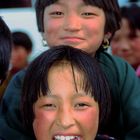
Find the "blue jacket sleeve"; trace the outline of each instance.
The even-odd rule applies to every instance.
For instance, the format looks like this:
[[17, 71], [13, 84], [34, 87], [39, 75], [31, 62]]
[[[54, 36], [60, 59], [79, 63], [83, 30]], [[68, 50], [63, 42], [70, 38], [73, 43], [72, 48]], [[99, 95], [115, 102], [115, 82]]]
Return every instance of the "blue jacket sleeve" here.
[[33, 140], [28, 133], [24, 128], [22, 124], [20, 112], [20, 101], [21, 95], [22, 83], [24, 78], [25, 72], [25, 70], [22, 71], [16, 74], [10, 82], [3, 97], [0, 107], [0, 137], [1, 137], [6, 140], [14, 139], [15, 140]]

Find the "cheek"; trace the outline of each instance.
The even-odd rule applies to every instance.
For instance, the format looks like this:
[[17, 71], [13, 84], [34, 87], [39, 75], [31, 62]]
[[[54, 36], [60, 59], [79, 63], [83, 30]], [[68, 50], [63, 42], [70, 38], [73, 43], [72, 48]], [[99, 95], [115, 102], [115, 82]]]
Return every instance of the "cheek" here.
[[[86, 113], [85, 112], [85, 116], [83, 116], [83, 122], [86, 124], [84, 125], [89, 124], [89, 128], [92, 127], [94, 127], [93, 123], [94, 124], [98, 124], [98, 120], [99, 114], [97, 109], [93, 109], [91, 110]], [[87, 118], [88, 115], [88, 120]], [[82, 119], [82, 116], [81, 117]], [[91, 122], [92, 122], [92, 123], [91, 124]]]
[[[91, 24], [88, 24], [87, 28], [88, 32], [90, 35], [94, 35], [95, 36], [96, 35], [102, 37], [101, 40], [103, 38], [104, 34], [104, 24], [101, 24], [97, 22], [98, 23], [94, 22], [92, 23], [94, 24], [89, 23]], [[91, 32], [92, 31], [94, 32]]]
[[13, 59], [22, 60], [29, 58], [28, 57], [28, 53], [27, 52], [23, 50], [24, 51], [19, 51], [15, 53], [14, 54], [12, 57]]
[[60, 23], [53, 20], [49, 20], [48, 18], [48, 21], [45, 21], [44, 24], [45, 25], [44, 30], [44, 37], [47, 41], [48, 45], [57, 45], [54, 43], [55, 41], [59, 36], [59, 32], [61, 24]]
[[49, 114], [45, 112], [47, 111], [36, 111], [35, 114], [35, 118], [33, 123], [33, 127], [34, 131], [36, 137], [40, 137], [39, 138], [43, 136], [48, 135], [47, 133], [49, 133], [49, 131], [52, 125], [54, 120], [55, 120], [55, 118], [53, 114]]
[[93, 135], [91, 134], [96, 135], [98, 129], [99, 117], [99, 109], [98, 108], [95, 108], [91, 109], [85, 112], [82, 113], [84, 114], [79, 114], [78, 118], [79, 120], [79, 122], [83, 128], [86, 133], [91, 133], [89, 134]]
[[21, 60], [26, 61], [28, 57], [29, 56], [25, 53], [22, 53], [21, 56], [20, 54], [18, 58]]
[[91, 46], [93, 47], [94, 45], [95, 50], [96, 48], [97, 50], [102, 43], [104, 36], [104, 24], [102, 23], [96, 22], [98, 23], [95, 22], [91, 22], [94, 24], [88, 24], [88, 27], [87, 25], [85, 31], [86, 33], [84, 34], [87, 34], [87, 38], [88, 38], [90, 44], [88, 45]]
[[[135, 63], [136, 63], [140, 64], [140, 45], [138, 44], [136, 44], [133, 48], [132, 52], [133, 50], [133, 56], [131, 56], [135, 59]], [[140, 42], [139, 41], [139, 43], [140, 43]]]
[[134, 40], [133, 49], [133, 50], [138, 51], [140, 55], [140, 38], [138, 38], [135, 42]]
[[118, 50], [119, 50], [120, 46], [119, 44], [113, 41], [112, 40], [111, 45], [112, 53], [115, 54], [117, 54]]
[[46, 127], [46, 125], [45, 125], [42, 124], [49, 123], [49, 120], [43, 112], [39, 111], [38, 110], [35, 114], [35, 118], [33, 123], [33, 127], [36, 133], [40, 130], [41, 132], [44, 128], [44, 125]]
[[53, 22], [48, 22], [50, 21], [46, 22], [47, 23], [43, 25], [45, 25], [44, 30], [45, 28], [45, 35], [49, 35], [51, 32], [51, 34], [55, 32], [53, 31], [57, 31], [57, 24]]

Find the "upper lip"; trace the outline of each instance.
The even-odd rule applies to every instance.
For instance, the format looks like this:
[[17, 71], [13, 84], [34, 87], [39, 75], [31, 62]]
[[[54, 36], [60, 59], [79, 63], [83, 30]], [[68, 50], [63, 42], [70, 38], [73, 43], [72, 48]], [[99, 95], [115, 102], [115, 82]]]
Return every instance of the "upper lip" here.
[[54, 136], [58, 136], [56, 135], [63, 136], [79, 136], [79, 137], [81, 136], [77, 133], [78, 134], [74, 133], [72, 133], [66, 132], [68, 133], [64, 132], [57, 132], [59, 133], [55, 133]]

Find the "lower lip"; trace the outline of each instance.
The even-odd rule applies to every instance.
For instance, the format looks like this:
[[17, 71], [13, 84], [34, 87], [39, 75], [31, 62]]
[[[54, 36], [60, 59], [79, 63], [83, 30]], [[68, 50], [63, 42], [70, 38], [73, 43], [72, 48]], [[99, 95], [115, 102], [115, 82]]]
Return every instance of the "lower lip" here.
[[73, 43], [77, 43], [83, 41], [83, 39], [75, 38], [64, 38], [62, 39], [66, 42], [68, 42], [71, 43], [69, 42]]

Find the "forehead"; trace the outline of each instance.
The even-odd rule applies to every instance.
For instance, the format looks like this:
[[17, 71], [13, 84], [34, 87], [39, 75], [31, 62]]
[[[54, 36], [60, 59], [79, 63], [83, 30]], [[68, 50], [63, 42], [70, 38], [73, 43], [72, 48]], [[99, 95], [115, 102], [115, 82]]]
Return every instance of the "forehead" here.
[[120, 30], [121, 32], [120, 33], [124, 35], [128, 35], [129, 34], [131, 30], [130, 29], [129, 23], [127, 19], [123, 18], [121, 22], [121, 26]]
[[69, 62], [64, 60], [63, 61], [54, 63], [49, 70], [49, 71], [48, 75], [52, 76], [50, 75], [55, 75], [60, 74], [65, 75], [69, 74], [68, 75], [73, 78], [73, 75], [77, 76], [78, 75], [83, 75], [81, 70], [79, 69], [78, 71], [78, 68]]
[[[107, 1], [107, 0], [106, 1], [102, 0], [74, 0], [75, 2], [78, 1], [85, 4], [86, 5], [91, 5], [96, 6], [100, 8], [102, 8], [106, 5]], [[67, 0], [43, 0], [45, 1], [42, 0], [42, 5], [47, 6], [52, 5], [50, 4], [54, 4], [59, 2], [63, 2], [67, 3], [69, 1]]]
[[48, 77], [48, 82], [50, 82], [50, 80], [54, 80], [55, 82], [55, 78], [57, 81], [59, 78], [60, 82], [62, 80], [66, 80], [74, 84], [74, 83], [74, 79], [76, 83], [75, 83], [77, 86], [81, 86], [82, 85], [84, 80], [87, 77], [84, 77], [84, 73], [77, 67], [73, 65], [70, 64], [72, 63], [63, 61], [58, 64], [54, 64], [49, 70]]
[[91, 98], [92, 94], [91, 96], [92, 89], [90, 85], [87, 91], [85, 84], [86, 85], [87, 83], [87, 79], [83, 71], [79, 69], [76, 67], [72, 68], [71, 64], [69, 63], [64, 64], [64, 63], [58, 66], [52, 66], [50, 70], [49, 69], [48, 78], [48, 82], [49, 90], [51, 94], [50, 95], [53, 93], [52, 90], [57, 89], [56, 92], [57, 90], [57, 92], [62, 90], [64, 91], [68, 91], [74, 93], [72, 94], [78, 93], [78, 97], [80, 93], [80, 96], [84, 95], [83, 96], [87, 95], [85, 96], [90, 96]]

